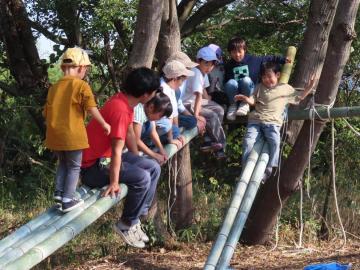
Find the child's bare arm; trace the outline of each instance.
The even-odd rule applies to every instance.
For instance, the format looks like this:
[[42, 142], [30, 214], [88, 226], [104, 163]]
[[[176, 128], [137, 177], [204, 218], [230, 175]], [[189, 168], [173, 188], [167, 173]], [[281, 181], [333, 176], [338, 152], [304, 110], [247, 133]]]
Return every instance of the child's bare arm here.
[[197, 92], [194, 94], [196, 95], [194, 107], [194, 115], [197, 119], [199, 117], [201, 108], [202, 97], [201, 93]]
[[315, 84], [315, 74], [312, 74], [310, 78], [310, 80], [307, 85], [306, 85], [302, 94], [300, 97], [301, 101], [302, 100], [312, 91]]
[[106, 122], [105, 121], [97, 108], [98, 107], [91, 107], [88, 109], [88, 113], [90, 113], [95, 120], [101, 125], [104, 130], [106, 135], [109, 135], [111, 131], [111, 126]]
[[255, 102], [254, 97], [252, 96], [248, 97], [244, 95], [237, 95], [234, 97], [235, 101], [243, 101], [247, 103], [251, 106], [254, 106]]

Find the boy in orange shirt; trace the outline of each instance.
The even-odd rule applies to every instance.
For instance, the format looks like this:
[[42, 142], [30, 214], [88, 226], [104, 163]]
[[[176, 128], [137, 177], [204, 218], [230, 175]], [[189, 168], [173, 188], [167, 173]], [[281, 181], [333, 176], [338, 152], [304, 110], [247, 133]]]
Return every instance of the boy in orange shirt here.
[[84, 121], [86, 113], [90, 113], [101, 125], [107, 135], [110, 133], [111, 127], [103, 118], [97, 109], [95, 100], [90, 87], [83, 79], [86, 75], [88, 68], [91, 64], [88, 56], [86, 52], [79, 48], [69, 48], [65, 52], [62, 58], [61, 67], [64, 75], [58, 82], [51, 86], [48, 92], [47, 99], [43, 114], [46, 120], [46, 133], [45, 146], [54, 151], [59, 160], [56, 176], [56, 184], [54, 196], [55, 202], [61, 204], [61, 211], [68, 212], [83, 204], [83, 200], [74, 197], [74, 193], [78, 182], [82, 157], [82, 150], [89, 147]]

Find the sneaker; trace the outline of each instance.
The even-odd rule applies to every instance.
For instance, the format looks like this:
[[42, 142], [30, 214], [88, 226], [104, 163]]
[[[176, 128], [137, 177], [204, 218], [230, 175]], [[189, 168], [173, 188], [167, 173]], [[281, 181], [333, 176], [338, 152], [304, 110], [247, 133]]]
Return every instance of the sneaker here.
[[239, 105], [238, 110], [237, 108], [236, 115], [238, 116], [242, 116], [247, 115], [250, 110], [250, 108], [249, 104], [242, 102]]
[[223, 150], [223, 145], [220, 143], [215, 142], [211, 143], [211, 146], [212, 150], [217, 151], [221, 150], [222, 148]]
[[223, 149], [220, 150], [214, 153], [216, 159], [219, 160], [226, 159], [226, 155]]
[[207, 152], [211, 150], [212, 148], [212, 143], [208, 141], [204, 142], [200, 147], [200, 150], [204, 152]]
[[143, 248], [145, 247], [145, 243], [140, 238], [139, 240], [138, 224], [136, 224], [130, 227], [125, 225], [121, 220], [114, 224], [113, 227], [114, 231], [119, 234], [123, 241], [127, 244], [134, 247], [139, 248]]
[[53, 198], [56, 204], [61, 204], [62, 202], [62, 192], [60, 191], [55, 191], [54, 194]]
[[62, 202], [62, 206], [61, 211], [65, 213], [75, 209], [80, 206], [84, 204], [84, 201], [81, 199], [73, 198], [71, 201], [67, 202]]
[[231, 104], [228, 109], [226, 118], [231, 121], [234, 121], [236, 118], [236, 114], [237, 106], [234, 102], [234, 104]]
[[136, 232], [140, 240], [141, 240], [145, 243], [147, 243], [151, 240], [149, 238], [143, 230], [142, 229], [140, 221], [139, 223], [135, 225], [136, 227]]
[[264, 184], [268, 178], [270, 178], [272, 171], [272, 167], [267, 167], [269, 168], [266, 168], [263, 176], [261, 182]]

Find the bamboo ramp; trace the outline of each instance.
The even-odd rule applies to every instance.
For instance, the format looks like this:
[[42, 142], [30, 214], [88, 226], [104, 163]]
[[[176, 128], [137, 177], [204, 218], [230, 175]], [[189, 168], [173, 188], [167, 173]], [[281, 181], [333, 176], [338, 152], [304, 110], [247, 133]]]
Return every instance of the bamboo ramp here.
[[[50, 208], [0, 241], [0, 270], [10, 270], [29, 269], [39, 263], [70, 241], [104, 214], [115, 205], [119, 203], [127, 194], [127, 185], [120, 184], [121, 192], [114, 198], [101, 196], [103, 189], [93, 189], [83, 186], [77, 190], [77, 196], [84, 199], [84, 204], [78, 208], [64, 214], [55, 206]], [[182, 132], [185, 139], [185, 145], [198, 135], [197, 127], [193, 129]], [[165, 150], [170, 158], [179, 151], [175, 145], [166, 145]]]

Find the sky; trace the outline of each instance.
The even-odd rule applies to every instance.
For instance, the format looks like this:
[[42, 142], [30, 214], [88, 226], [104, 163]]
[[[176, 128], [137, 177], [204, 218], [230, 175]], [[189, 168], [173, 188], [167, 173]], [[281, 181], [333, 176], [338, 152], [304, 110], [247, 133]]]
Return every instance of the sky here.
[[40, 58], [43, 59], [47, 59], [52, 52], [53, 54], [53, 45], [55, 45], [55, 43], [51, 41], [42, 35], [41, 35], [37, 41], [37, 43], [36, 45], [38, 49]]

